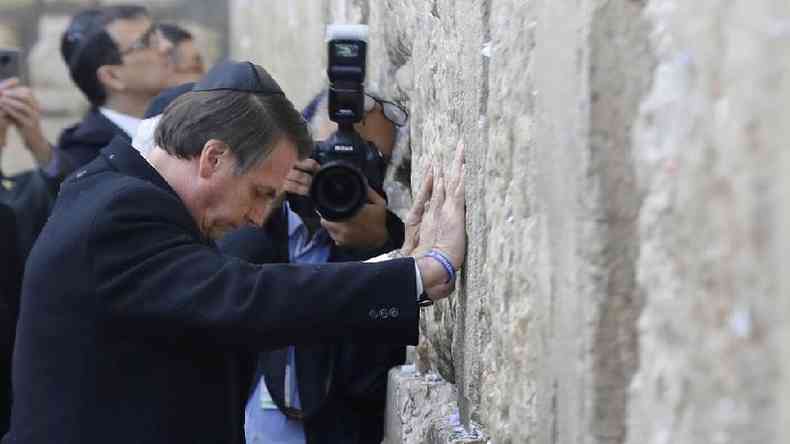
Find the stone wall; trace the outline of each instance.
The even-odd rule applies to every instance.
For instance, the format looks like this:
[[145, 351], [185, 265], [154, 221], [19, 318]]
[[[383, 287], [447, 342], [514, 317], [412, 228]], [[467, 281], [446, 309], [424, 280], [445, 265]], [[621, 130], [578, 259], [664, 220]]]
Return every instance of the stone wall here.
[[790, 439], [790, 361], [784, 353], [790, 340], [790, 279], [785, 269], [790, 249], [789, 227], [790, 169], [790, 4], [785, 0], [356, 0], [294, 1], [258, 7], [259, 2], [232, 0], [233, 37], [233, 54], [268, 66], [300, 107], [324, 83], [323, 25], [334, 21], [371, 24], [369, 83], [410, 108], [411, 183], [417, 185], [431, 161], [445, 166], [459, 138], [468, 145], [467, 176], [469, 255], [456, 295], [424, 311], [415, 364], [391, 371], [387, 442], [619, 443], [784, 443]]

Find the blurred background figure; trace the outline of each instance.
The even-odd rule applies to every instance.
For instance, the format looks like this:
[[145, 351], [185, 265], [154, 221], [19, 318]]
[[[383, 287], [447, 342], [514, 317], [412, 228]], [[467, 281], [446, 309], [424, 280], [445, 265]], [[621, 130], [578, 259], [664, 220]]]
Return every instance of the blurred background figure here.
[[[0, 1], [0, 48], [15, 48], [20, 50], [21, 82], [34, 90], [41, 110], [43, 133], [49, 141], [54, 143], [63, 129], [81, 121], [91, 106], [83, 93], [75, 86], [60, 50], [61, 38], [73, 17], [87, 5], [94, 8], [131, 3], [145, 7], [149, 15], [159, 23], [171, 23], [189, 31], [206, 67], [210, 66], [217, 60], [229, 57], [231, 48], [228, 31], [231, 23], [229, 16], [229, 0], [96, 0], [88, 2], [80, 2], [64, 0], [16, 0], [12, 1]], [[38, 163], [26, 147], [16, 131], [11, 131], [2, 161], [3, 169], [7, 175], [29, 169]]]
[[61, 52], [72, 79], [91, 104], [91, 109], [79, 123], [63, 131], [55, 148], [55, 157], [47, 170], [49, 174], [61, 180], [66, 176], [95, 158], [101, 148], [105, 147], [116, 135], [131, 141], [150, 101], [165, 88], [172, 69], [169, 55], [172, 45], [164, 38], [145, 7], [133, 5], [123, 5], [82, 10], [73, 17], [61, 41]]
[[[39, 167], [24, 171], [7, 175], [0, 168], [0, 202], [8, 206], [13, 210], [17, 224], [17, 252], [24, 260], [45, 222], [55, 195], [55, 187]], [[0, 81], [0, 157], [4, 154], [6, 145], [12, 129], [16, 130], [25, 148], [36, 161], [39, 166], [45, 166], [51, 159], [51, 146], [42, 132], [39, 104], [31, 89], [21, 84], [16, 77]]]
[[162, 23], [159, 27], [161, 34], [172, 46], [170, 53], [172, 72], [169, 76], [167, 83], [169, 87], [176, 86], [186, 83], [195, 82], [201, 78], [206, 71], [205, 63], [201, 52], [196, 45], [195, 39], [191, 33], [185, 29], [175, 24], [169, 23]]

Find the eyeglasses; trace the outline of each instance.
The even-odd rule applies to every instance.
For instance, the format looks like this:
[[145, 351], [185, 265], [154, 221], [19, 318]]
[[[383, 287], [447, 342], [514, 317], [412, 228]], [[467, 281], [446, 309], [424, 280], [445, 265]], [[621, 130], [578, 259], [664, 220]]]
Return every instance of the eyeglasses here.
[[408, 120], [408, 112], [400, 106], [392, 102], [384, 100], [373, 95], [365, 93], [364, 110], [366, 114], [374, 109], [376, 104], [379, 104], [385, 117], [396, 126], [400, 127], [405, 125]]
[[147, 49], [153, 47], [158, 41], [157, 36], [158, 28], [158, 24], [154, 23], [139, 37], [127, 48], [119, 52], [120, 56], [124, 56], [139, 50]]

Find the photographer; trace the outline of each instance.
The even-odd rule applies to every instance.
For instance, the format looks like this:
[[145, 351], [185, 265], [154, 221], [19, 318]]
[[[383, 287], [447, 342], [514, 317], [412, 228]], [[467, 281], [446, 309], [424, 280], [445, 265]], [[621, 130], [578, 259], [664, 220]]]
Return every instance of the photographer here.
[[[379, 443], [382, 438], [387, 375], [389, 369], [405, 361], [405, 346], [355, 344], [349, 341], [342, 341], [335, 344], [293, 347], [261, 353], [255, 366], [255, 382], [249, 394], [245, 414], [245, 434], [248, 442], [339, 443]], [[246, 228], [227, 235], [220, 244], [223, 251], [254, 263], [288, 262], [295, 263], [317, 263], [361, 260], [401, 247], [403, 240], [403, 224], [395, 215], [387, 211], [385, 199], [370, 189], [368, 203], [353, 218], [339, 222], [320, 221], [321, 225], [310, 230], [305, 222], [311, 214], [297, 215], [287, 204], [283, 210], [274, 214], [265, 228]], [[392, 152], [398, 127], [405, 125], [408, 115], [405, 110], [390, 102], [367, 95], [364, 118], [355, 126], [361, 137], [388, 157]], [[321, 138], [328, 138], [338, 127], [328, 119], [327, 94], [322, 91], [304, 113], [313, 132]], [[314, 171], [317, 165], [307, 160], [296, 168]], [[306, 188], [289, 190], [302, 195], [306, 194]]]
[[62, 132], [55, 147], [54, 158], [47, 170], [50, 175], [60, 180], [97, 156], [100, 149], [107, 145], [116, 136], [130, 141], [150, 100], [165, 88], [172, 69], [169, 55], [172, 45], [162, 37], [157, 27], [144, 7], [122, 5], [83, 10], [73, 17], [62, 38], [61, 52], [72, 79], [91, 104], [91, 108], [82, 121]]
[[212, 240], [235, 228], [251, 224], [262, 225], [277, 206], [281, 191], [309, 178], [291, 173], [293, 165], [314, 147], [302, 119], [269, 74], [253, 63], [219, 63], [190, 91], [168, 105], [156, 130], [156, 146], [144, 158], [127, 142], [117, 137], [99, 157], [63, 183], [56, 206], [26, 265], [14, 363], [12, 426], [3, 444], [62, 443], [150, 443], [243, 442], [241, 386], [238, 355], [288, 346], [336, 342], [343, 337], [359, 343], [414, 344], [418, 337], [419, 299], [436, 300], [449, 296], [465, 254], [463, 159], [461, 148], [446, 178], [437, 177], [433, 191], [427, 180], [406, 223], [406, 241], [395, 259], [374, 263], [256, 265], [220, 254]]

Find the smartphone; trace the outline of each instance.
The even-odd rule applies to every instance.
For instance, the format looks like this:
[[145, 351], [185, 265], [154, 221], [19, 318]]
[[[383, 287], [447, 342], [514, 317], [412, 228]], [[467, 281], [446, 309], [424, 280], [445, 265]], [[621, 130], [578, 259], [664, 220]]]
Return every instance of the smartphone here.
[[0, 48], [0, 81], [8, 78], [20, 76], [20, 50], [11, 48]]

